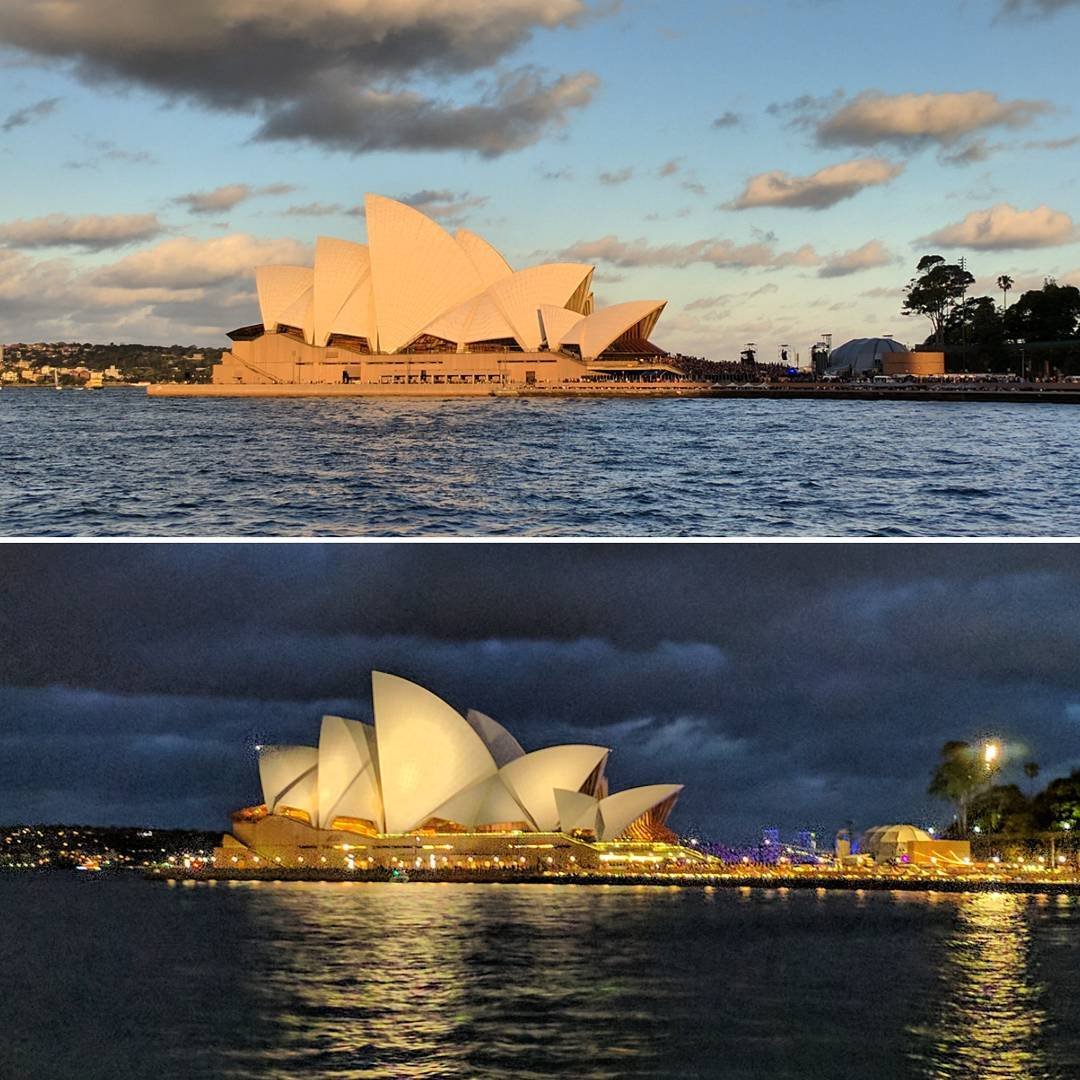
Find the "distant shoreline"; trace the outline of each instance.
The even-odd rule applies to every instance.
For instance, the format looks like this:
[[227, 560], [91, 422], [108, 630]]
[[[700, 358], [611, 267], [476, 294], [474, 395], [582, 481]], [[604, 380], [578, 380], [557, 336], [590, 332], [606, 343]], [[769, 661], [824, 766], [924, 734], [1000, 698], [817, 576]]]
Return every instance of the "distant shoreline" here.
[[[841, 878], [805, 875], [654, 875], [559, 875], [494, 873], [442, 874], [409, 870], [410, 883], [539, 885], [558, 886], [642, 886], [666, 888], [737, 888], [845, 891], [887, 891], [958, 893], [998, 893], [1080, 895], [1080, 880], [1054, 881], [1028, 881], [949, 878]], [[146, 880], [184, 882], [257, 882], [261, 883], [326, 882], [388, 883], [387, 872], [304, 871], [202, 870], [169, 869], [145, 871]]]
[[152, 384], [146, 388], [149, 397], [222, 398], [312, 398], [400, 397], [435, 399], [468, 398], [669, 398], [764, 399], [997, 403], [1080, 404], [1080, 386], [1059, 389], [1042, 386], [1033, 389], [902, 386], [845, 386], [814, 384], [748, 384], [741, 386], [718, 386], [710, 384], [609, 384], [605, 385], [497, 388], [482, 384], [440, 385], [354, 384], [268, 384], [231, 386], [210, 384]]

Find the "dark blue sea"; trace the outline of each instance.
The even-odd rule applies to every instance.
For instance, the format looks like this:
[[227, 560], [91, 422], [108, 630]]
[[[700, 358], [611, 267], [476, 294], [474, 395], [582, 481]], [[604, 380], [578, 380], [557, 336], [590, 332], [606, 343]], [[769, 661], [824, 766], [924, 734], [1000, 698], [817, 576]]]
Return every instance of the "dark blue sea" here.
[[37, 877], [0, 877], [4, 961], [0, 999], [0, 1075], [21, 1080], [197, 1080], [201, 1078], [668, 1077], [1007, 1080], [1080, 1076], [1080, 901], [1071, 897], [584, 886], [297, 883], [183, 884], [59, 873]]
[[223, 400], [151, 399], [134, 387], [99, 391], [6, 390], [0, 394], [0, 527], [2, 535], [621, 536], [896, 536], [1075, 535], [1080, 533], [1080, 406], [1054, 405], [814, 401], [516, 399], [448, 400], [311, 399]]

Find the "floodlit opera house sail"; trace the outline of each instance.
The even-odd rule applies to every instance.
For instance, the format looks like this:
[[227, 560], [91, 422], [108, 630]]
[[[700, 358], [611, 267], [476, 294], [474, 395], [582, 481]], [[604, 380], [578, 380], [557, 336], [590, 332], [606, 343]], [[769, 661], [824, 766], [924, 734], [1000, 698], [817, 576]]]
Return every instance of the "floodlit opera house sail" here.
[[263, 746], [257, 751], [264, 804], [238, 811], [214, 858], [217, 868], [253, 871], [390, 868], [400, 866], [442, 869], [609, 870], [700, 858], [697, 852], [681, 847], [665, 823], [682, 785], [660, 784], [609, 793], [605, 771], [609, 749], [593, 745], [556, 745], [528, 752], [496, 720], [470, 709], [464, 716], [429, 691], [396, 675], [372, 673], [374, 725], [329, 715], [322, 718], [318, 746]]
[[326, 237], [317, 238], [313, 267], [277, 265], [257, 268], [255, 278], [262, 321], [230, 332], [231, 346], [213, 372], [215, 385], [286, 383], [531, 384], [679, 374], [649, 337], [667, 301], [632, 301], [594, 310], [591, 265], [573, 262], [546, 263], [515, 271], [495, 248], [475, 233], [460, 228], [452, 235], [414, 207], [371, 193], [364, 199], [368, 244]]

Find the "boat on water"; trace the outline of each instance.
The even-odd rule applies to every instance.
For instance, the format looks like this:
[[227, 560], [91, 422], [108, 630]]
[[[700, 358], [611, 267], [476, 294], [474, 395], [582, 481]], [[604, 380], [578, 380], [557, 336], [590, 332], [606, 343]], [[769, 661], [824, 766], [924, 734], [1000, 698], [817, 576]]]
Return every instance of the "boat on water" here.
[[62, 389], [62, 387], [59, 381], [59, 377], [58, 373], [54, 368], [54, 389], [58, 391]]
[[84, 385], [84, 389], [91, 390], [102, 389], [104, 384], [104, 376], [102, 372], [91, 372], [87, 381]]
[[407, 872], [402, 869], [394, 869], [391, 873], [389, 879], [389, 883], [408, 883], [410, 879]]

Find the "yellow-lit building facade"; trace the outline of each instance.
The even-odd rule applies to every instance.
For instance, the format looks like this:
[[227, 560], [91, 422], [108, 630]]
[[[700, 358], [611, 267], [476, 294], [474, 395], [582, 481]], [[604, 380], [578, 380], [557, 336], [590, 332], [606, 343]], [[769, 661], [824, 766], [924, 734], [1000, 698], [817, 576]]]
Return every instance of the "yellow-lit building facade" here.
[[460, 229], [452, 235], [435, 221], [404, 203], [370, 194], [364, 198], [368, 243], [325, 237], [318, 238], [312, 267], [275, 265], [255, 269], [261, 321], [228, 333], [233, 344], [213, 371], [215, 387], [348, 383], [425, 387], [518, 385], [679, 376], [665, 352], [648, 340], [667, 301], [631, 301], [596, 310], [592, 289], [593, 265], [568, 262], [546, 263], [515, 271], [496, 249], [476, 233]]
[[508, 870], [522, 873], [635, 872], [692, 868], [708, 861], [701, 853], [681, 845], [665, 824], [682, 786], [660, 784], [609, 793], [606, 771], [609, 748], [582, 744], [557, 745], [527, 752], [502, 725], [473, 709], [462, 715], [427, 689], [391, 674], [373, 672], [374, 725], [331, 715], [322, 719], [318, 746], [265, 746], [258, 749], [264, 803], [234, 813], [230, 829], [214, 852], [214, 869], [250, 873], [393, 870], [470, 871]]

